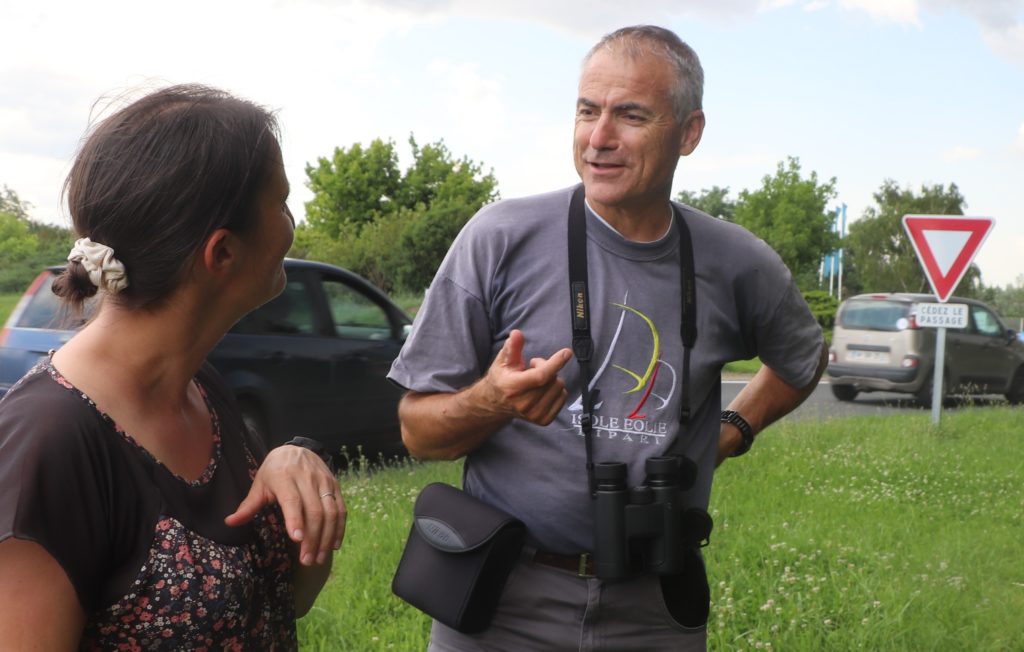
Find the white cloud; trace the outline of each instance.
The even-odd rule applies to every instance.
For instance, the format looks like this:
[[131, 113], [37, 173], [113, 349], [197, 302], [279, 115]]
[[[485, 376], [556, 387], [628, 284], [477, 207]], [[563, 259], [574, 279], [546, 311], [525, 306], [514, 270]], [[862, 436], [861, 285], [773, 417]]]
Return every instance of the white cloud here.
[[988, 46], [998, 55], [1004, 59], [1024, 69], [1024, 23], [1019, 23], [995, 28], [983, 27], [982, 36]]
[[865, 12], [872, 18], [881, 22], [891, 22], [901, 24], [920, 25], [918, 0], [840, 0], [839, 4], [843, 9], [861, 11]]
[[951, 10], [965, 14], [978, 22], [984, 41], [997, 55], [1018, 66], [1024, 67], [1024, 0], [922, 0], [928, 10], [936, 12]]
[[324, 144], [342, 144], [364, 139], [360, 126], [375, 117], [372, 103], [379, 49], [421, 20], [410, 13], [354, 3], [312, 2], [301, 0], [180, 0], [172, 8], [127, 0], [102, 0], [102, 7], [80, 2], [16, 3], [4, 7], [5, 48], [19, 55], [0, 58], [0, 184], [6, 184], [34, 205], [33, 217], [49, 221], [61, 213], [58, 204], [60, 184], [78, 141], [91, 122], [105, 114], [104, 108], [123, 94], [173, 83], [196, 82], [220, 87], [280, 111], [287, 152], [297, 153], [296, 163], [285, 160], [293, 185], [300, 186], [304, 163], [324, 154]]
[[665, 23], [686, 16], [707, 18], [714, 20], [727, 20], [754, 16], [763, 6], [762, 0], [717, 0], [713, 2], [680, 2], [676, 0], [647, 0], [642, 3], [625, 3], [618, 0], [523, 0], [513, 3], [502, 0], [429, 0], [422, 2], [415, 0], [378, 0], [373, 6], [396, 8], [429, 17], [452, 14], [535, 22], [560, 30], [570, 32], [591, 40], [608, 31], [627, 25], [646, 23]]
[[1018, 129], [1017, 135], [1015, 143], [1017, 148], [1022, 151], [1024, 151], [1024, 123], [1022, 123]]
[[985, 242], [974, 261], [981, 269], [984, 282], [989, 285], [1005, 286], [1014, 284], [1022, 277], [1020, 261], [1021, 253], [1024, 249], [1024, 236], [1011, 231], [1012, 226], [1002, 221], [1008, 218], [997, 218], [992, 232]]
[[808, 12], [814, 12], [826, 9], [829, 5], [829, 0], [812, 0], [805, 3], [802, 8]]
[[761, 0], [759, 7], [760, 10], [765, 11], [769, 11], [786, 8], [795, 4], [797, 0]]
[[968, 160], [973, 160], [979, 158], [983, 153], [981, 149], [974, 147], [959, 145], [942, 152], [943, 161], [952, 162]]
[[18, 194], [20, 199], [29, 203], [29, 214], [35, 219], [50, 223], [67, 224], [66, 214], [60, 207], [60, 195], [64, 178], [70, 169], [70, 162], [65, 158], [56, 158], [25, 153], [14, 153], [0, 150], [0, 170], [3, 170], [3, 177], [0, 181], [0, 186], [5, 185]]
[[1002, 28], [1019, 23], [1024, 9], [1024, 0], [922, 0], [926, 8], [933, 11], [956, 10], [971, 16], [984, 26], [990, 28]]
[[506, 113], [501, 97], [501, 85], [498, 80], [481, 77], [479, 64], [470, 62], [456, 63], [444, 60], [433, 60], [428, 67], [428, 71], [439, 77], [445, 92], [441, 94], [449, 117], [460, 124], [463, 130], [486, 137], [496, 130], [500, 130], [506, 119]]

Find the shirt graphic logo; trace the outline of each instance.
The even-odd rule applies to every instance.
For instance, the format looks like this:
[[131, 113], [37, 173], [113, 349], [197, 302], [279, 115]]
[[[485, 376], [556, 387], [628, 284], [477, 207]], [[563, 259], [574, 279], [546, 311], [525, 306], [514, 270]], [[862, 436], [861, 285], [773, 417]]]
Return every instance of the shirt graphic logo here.
[[[636, 441], [639, 436], [641, 443], [652, 443], [651, 436], [658, 442], [668, 431], [668, 423], [658, 420], [659, 413], [666, 409], [670, 399], [676, 391], [677, 375], [673, 366], [661, 358], [662, 351], [660, 334], [654, 322], [644, 313], [628, 304], [628, 293], [621, 303], [610, 303], [619, 313], [616, 329], [610, 345], [590, 383], [590, 388], [601, 387], [601, 400], [595, 406], [595, 434], [609, 439], [620, 438], [626, 441]], [[567, 408], [572, 416], [572, 429], [581, 434], [579, 423], [582, 412], [582, 394]], [[619, 345], [627, 341], [631, 342], [629, 346]]]

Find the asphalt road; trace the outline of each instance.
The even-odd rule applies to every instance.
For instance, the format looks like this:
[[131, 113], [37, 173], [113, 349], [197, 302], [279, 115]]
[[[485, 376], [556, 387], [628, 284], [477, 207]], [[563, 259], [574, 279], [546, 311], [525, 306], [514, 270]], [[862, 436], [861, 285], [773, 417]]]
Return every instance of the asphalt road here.
[[[806, 401], [786, 418], [791, 419], [814, 419], [821, 420], [859, 415], [887, 415], [905, 413], [930, 414], [930, 410], [922, 407], [909, 395], [879, 392], [859, 394], [853, 402], [841, 402], [833, 396], [827, 381], [822, 381]], [[1005, 404], [1005, 399], [1000, 395], [990, 397], [972, 397], [969, 401], [955, 398], [947, 399], [943, 407], [943, 413], [959, 410], [966, 406]], [[728, 405], [748, 381], [744, 379], [723, 379], [722, 396], [723, 408]]]

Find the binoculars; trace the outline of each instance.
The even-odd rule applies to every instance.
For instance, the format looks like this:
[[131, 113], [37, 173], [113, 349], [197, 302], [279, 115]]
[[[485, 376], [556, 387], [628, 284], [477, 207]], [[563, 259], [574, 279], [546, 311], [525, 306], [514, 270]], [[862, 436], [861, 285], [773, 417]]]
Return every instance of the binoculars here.
[[601, 579], [617, 579], [631, 577], [641, 573], [668, 575], [682, 573], [684, 562], [684, 549], [706, 546], [712, 527], [712, 519], [706, 511], [694, 507], [684, 508], [682, 498], [684, 492], [693, 486], [698, 473], [696, 464], [685, 456], [649, 457], [645, 465], [646, 477], [642, 485], [627, 488], [627, 464], [619, 462], [595, 463], [594, 470], [596, 492], [594, 496], [594, 574]]

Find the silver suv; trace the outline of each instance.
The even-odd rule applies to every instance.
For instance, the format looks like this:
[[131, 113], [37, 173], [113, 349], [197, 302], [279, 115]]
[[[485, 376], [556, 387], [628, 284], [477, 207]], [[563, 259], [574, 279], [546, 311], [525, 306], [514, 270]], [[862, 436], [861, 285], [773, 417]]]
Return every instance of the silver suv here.
[[[861, 392], [882, 391], [914, 394], [923, 405], [931, 406], [932, 396], [936, 329], [918, 327], [915, 318], [915, 304], [936, 302], [932, 295], [920, 294], [886, 293], [857, 295], [843, 302], [837, 314], [827, 370], [833, 394], [841, 401], [852, 401]], [[991, 307], [977, 300], [952, 297], [949, 302], [968, 304], [969, 323], [966, 329], [947, 329], [942, 394], [1003, 394], [1011, 404], [1024, 404], [1024, 344], [1013, 329], [1007, 328]]]

